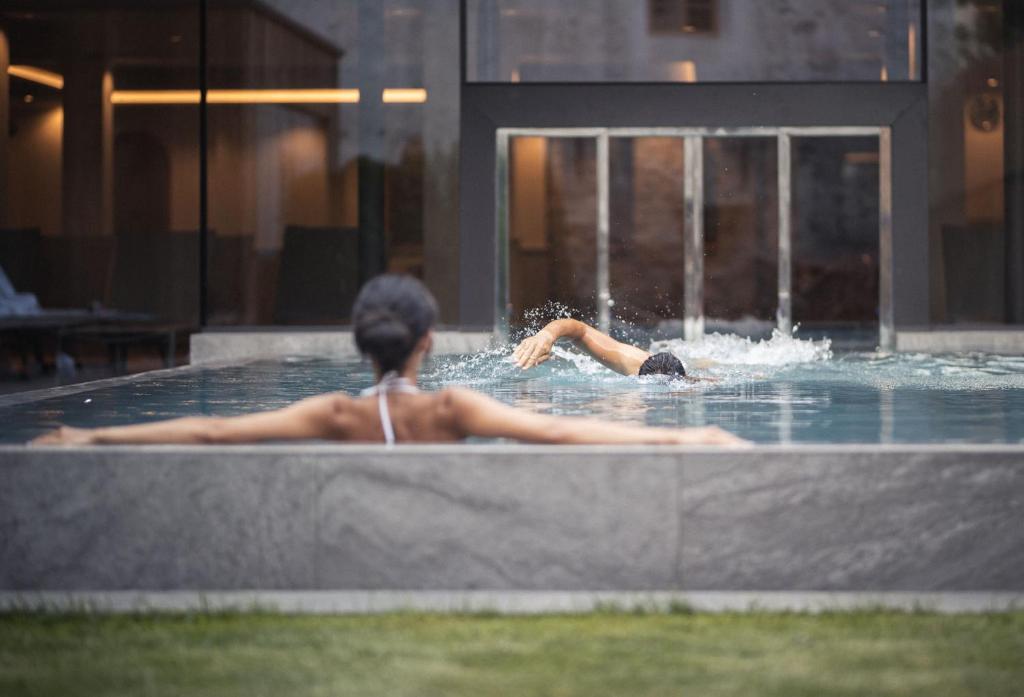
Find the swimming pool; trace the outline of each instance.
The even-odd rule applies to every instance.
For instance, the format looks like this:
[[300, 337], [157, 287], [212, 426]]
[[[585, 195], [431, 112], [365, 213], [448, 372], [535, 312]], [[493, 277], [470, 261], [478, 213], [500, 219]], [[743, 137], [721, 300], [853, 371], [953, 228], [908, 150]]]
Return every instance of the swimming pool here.
[[[507, 403], [544, 413], [599, 416], [620, 421], [665, 426], [719, 425], [761, 444], [817, 443], [971, 443], [1024, 444], [1024, 356], [889, 354], [832, 351], [827, 341], [810, 341], [781, 336], [756, 342], [729, 335], [710, 335], [700, 343], [658, 342], [651, 349], [675, 351], [690, 367], [691, 375], [712, 379], [698, 383], [618, 376], [572, 350], [558, 348], [556, 358], [533, 371], [522, 372], [509, 362], [507, 345], [474, 354], [436, 356], [425, 365], [420, 384], [428, 390], [464, 384]], [[190, 415], [230, 415], [283, 406], [303, 397], [337, 389], [354, 395], [373, 381], [367, 362], [296, 357], [231, 366], [187, 368], [78, 392], [0, 406], [0, 442], [20, 443], [60, 423], [78, 426], [112, 425]]]

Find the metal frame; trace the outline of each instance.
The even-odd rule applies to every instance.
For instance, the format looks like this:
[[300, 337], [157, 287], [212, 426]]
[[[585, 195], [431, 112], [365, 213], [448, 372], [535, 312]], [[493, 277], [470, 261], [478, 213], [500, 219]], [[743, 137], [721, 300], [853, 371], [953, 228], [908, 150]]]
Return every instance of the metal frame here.
[[646, 128], [498, 128], [496, 132], [496, 225], [497, 229], [496, 264], [496, 331], [504, 336], [508, 334], [510, 309], [509, 288], [509, 139], [516, 137], [594, 138], [597, 143], [597, 171], [596, 290], [599, 329], [609, 330], [612, 301], [609, 276], [609, 140], [613, 137], [673, 137], [684, 139], [684, 224], [685, 228], [684, 309], [684, 335], [687, 340], [698, 340], [704, 335], [703, 290], [704, 286], [703, 247], [704, 241], [703, 140], [714, 137], [775, 137], [777, 141], [779, 218], [777, 327], [788, 334], [793, 328], [791, 282], [792, 250], [792, 138], [866, 136], [879, 138], [879, 347], [884, 350], [895, 350], [893, 298], [892, 149], [890, 127], [844, 126], [811, 127], [675, 128], [658, 127]]

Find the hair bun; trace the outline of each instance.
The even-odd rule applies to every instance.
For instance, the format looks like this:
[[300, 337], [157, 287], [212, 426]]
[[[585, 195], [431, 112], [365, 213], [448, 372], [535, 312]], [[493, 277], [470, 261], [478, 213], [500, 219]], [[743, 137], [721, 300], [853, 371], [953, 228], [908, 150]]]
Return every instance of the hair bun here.
[[367, 312], [361, 317], [360, 326], [360, 342], [366, 351], [372, 355], [382, 356], [390, 354], [401, 356], [407, 354], [414, 341], [413, 333], [408, 325], [394, 313], [386, 309], [376, 309]]
[[361, 352], [376, 361], [381, 371], [401, 370], [421, 339], [433, 326], [437, 313], [436, 303], [422, 283], [410, 277], [390, 274], [384, 274], [371, 280], [362, 288], [353, 308], [353, 321], [356, 345]]

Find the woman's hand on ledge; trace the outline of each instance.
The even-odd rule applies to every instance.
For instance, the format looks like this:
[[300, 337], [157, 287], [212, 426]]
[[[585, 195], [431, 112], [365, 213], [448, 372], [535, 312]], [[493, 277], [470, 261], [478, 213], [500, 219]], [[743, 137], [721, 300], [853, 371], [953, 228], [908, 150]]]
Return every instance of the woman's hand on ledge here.
[[734, 435], [727, 431], [716, 426], [698, 427], [675, 430], [670, 431], [671, 435], [670, 442], [674, 444], [703, 445], [725, 446], [737, 448], [746, 448], [753, 447], [753, 443]]
[[49, 445], [62, 445], [66, 446], [83, 445], [89, 445], [96, 444], [94, 430], [77, 428], [66, 426], [61, 426], [56, 429], [43, 434], [32, 440], [29, 444], [30, 446]]

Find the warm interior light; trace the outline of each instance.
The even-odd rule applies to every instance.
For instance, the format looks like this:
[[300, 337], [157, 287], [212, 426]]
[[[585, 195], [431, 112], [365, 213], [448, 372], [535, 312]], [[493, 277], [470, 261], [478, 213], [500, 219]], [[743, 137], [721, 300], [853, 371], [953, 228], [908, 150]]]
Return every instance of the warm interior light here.
[[987, 78], [986, 84], [991, 88], [995, 88], [999, 86], [999, 82], [997, 78], [993, 77]]
[[200, 92], [196, 90], [113, 90], [110, 95], [111, 103], [116, 104], [198, 104], [200, 100]]
[[10, 75], [41, 84], [57, 89], [62, 89], [64, 85], [64, 79], [62, 75], [47, 70], [25, 65], [10, 65], [7, 70]]
[[[261, 90], [223, 89], [216, 89], [207, 91], [207, 102], [213, 104], [285, 104], [358, 103], [360, 96], [359, 89], [265, 89]], [[111, 95], [111, 102], [115, 104], [199, 104], [201, 93], [197, 90], [114, 90]]]
[[908, 77], [911, 81], [917, 79], [917, 34], [915, 25], [912, 22], [908, 27], [907, 43], [908, 47]]
[[390, 88], [383, 90], [382, 100], [386, 103], [425, 103], [427, 100], [427, 90], [420, 88]]
[[[207, 102], [211, 104], [300, 104], [359, 103], [360, 91], [356, 89], [215, 89], [207, 91]], [[120, 105], [199, 104], [201, 93], [197, 90], [116, 90], [111, 93], [111, 103]], [[426, 90], [421, 88], [390, 88], [383, 90], [382, 98], [385, 103], [426, 103], [428, 96]]]
[[689, 83], [693, 83], [697, 82], [697, 73], [695, 61], [684, 60], [686, 61], [676, 61], [669, 64], [670, 71], [672, 80], [678, 82]]
[[208, 90], [207, 99], [208, 103], [229, 104], [290, 103], [304, 104], [323, 103], [358, 103], [360, 94], [358, 89], [266, 89], [260, 90], [226, 89]]

